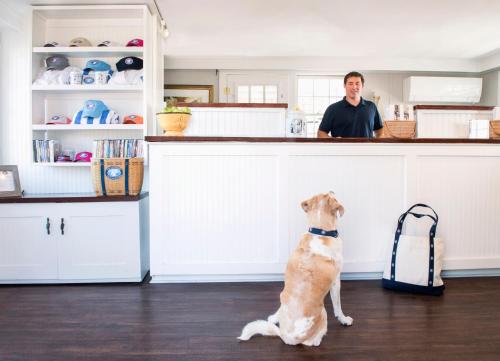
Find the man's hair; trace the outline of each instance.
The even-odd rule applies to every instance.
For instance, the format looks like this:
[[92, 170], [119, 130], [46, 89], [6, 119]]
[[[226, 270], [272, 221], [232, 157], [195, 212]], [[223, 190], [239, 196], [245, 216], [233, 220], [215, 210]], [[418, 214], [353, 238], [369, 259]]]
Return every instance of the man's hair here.
[[346, 85], [348, 79], [352, 77], [357, 77], [361, 78], [362, 85], [364, 85], [364, 78], [362, 74], [358, 72], [354, 71], [353, 72], [349, 72], [349, 73], [345, 75], [344, 80], [344, 85]]

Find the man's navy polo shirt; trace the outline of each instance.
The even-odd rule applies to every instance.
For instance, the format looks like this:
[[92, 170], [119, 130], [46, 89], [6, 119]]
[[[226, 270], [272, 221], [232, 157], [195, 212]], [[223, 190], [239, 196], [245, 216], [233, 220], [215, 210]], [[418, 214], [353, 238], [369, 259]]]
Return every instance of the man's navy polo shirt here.
[[332, 137], [355, 137], [372, 138], [374, 130], [382, 129], [383, 125], [380, 115], [374, 103], [362, 98], [358, 106], [354, 106], [347, 102], [345, 96], [342, 100], [330, 105], [325, 112], [321, 123], [318, 130], [330, 133]]

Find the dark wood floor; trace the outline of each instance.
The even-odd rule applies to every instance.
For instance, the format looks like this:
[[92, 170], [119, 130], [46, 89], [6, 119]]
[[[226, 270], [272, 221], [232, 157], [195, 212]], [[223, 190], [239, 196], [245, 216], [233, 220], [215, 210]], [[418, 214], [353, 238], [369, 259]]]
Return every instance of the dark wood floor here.
[[158, 360], [199, 361], [222, 360], [351, 360], [376, 360], [475, 361], [500, 360], [500, 278], [446, 279], [447, 288], [443, 297], [419, 296], [396, 293], [381, 289], [379, 281], [344, 281], [342, 289], [343, 311], [354, 318], [354, 326], [342, 327], [332, 318], [331, 301], [327, 300], [329, 323], [328, 332], [319, 348], [285, 346], [277, 337], [256, 337], [247, 342], [238, 342], [236, 338], [245, 324], [252, 320], [265, 318], [277, 308], [282, 283], [167, 284], [114, 285], [26, 286], [0, 286], [0, 361], [34, 360], [102, 360], [106, 361], [121, 360], [139, 361]]

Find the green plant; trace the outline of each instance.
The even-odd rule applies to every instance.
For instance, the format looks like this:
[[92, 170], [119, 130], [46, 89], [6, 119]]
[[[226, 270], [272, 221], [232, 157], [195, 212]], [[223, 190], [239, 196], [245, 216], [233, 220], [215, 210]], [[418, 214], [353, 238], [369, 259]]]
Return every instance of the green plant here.
[[163, 113], [178, 113], [191, 114], [191, 111], [189, 107], [182, 107], [172, 106], [168, 106], [163, 109]]

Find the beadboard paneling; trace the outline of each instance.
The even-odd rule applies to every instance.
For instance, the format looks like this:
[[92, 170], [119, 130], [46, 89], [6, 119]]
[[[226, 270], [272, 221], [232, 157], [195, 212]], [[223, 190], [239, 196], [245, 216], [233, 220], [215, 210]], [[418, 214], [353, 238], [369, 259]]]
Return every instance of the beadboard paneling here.
[[424, 199], [431, 204], [440, 217], [438, 228], [438, 233], [445, 243], [446, 251], [445, 262], [451, 265], [456, 264], [457, 260], [466, 260], [480, 269], [482, 263], [478, 260], [492, 257], [497, 259], [500, 255], [500, 223], [498, 219], [500, 212], [500, 157], [474, 157], [458, 155], [456, 156], [424, 156], [418, 158], [418, 172], [417, 193], [420, 199]]
[[421, 138], [469, 138], [469, 121], [475, 119], [484, 119], [491, 120], [493, 116], [493, 111], [478, 111], [456, 110], [437, 110], [425, 109], [423, 110], [416, 110], [417, 126], [417, 136]]
[[185, 136], [247, 136], [276, 137], [285, 136], [285, 129], [286, 109], [260, 108], [198, 108], [192, 107], [192, 117], [188, 127], [185, 132]]
[[[223, 155], [214, 155], [198, 154], [163, 156], [158, 167], [163, 175], [161, 198], [152, 199], [152, 205], [164, 218], [159, 232], [168, 236], [173, 242], [166, 242], [161, 250], [161, 258], [172, 267], [193, 264], [212, 264], [273, 263], [278, 261], [278, 219], [277, 157], [270, 155], [234, 155], [230, 153]], [[171, 178], [168, 174], [176, 176]]]
[[[151, 181], [151, 274], [154, 281], [263, 280], [282, 275], [289, 254], [307, 228], [306, 216], [300, 206], [301, 202], [318, 193], [333, 191], [345, 208], [345, 215], [339, 219], [339, 230], [344, 246], [344, 272], [361, 274], [369, 272], [381, 273], [387, 256], [387, 247], [392, 244], [398, 217], [414, 203], [425, 203], [435, 208], [440, 217], [437, 234], [445, 243], [444, 270], [485, 270], [500, 267], [500, 227], [496, 219], [500, 213], [500, 150], [496, 144], [366, 144], [312, 143], [176, 142], [150, 143]], [[428, 235], [430, 223], [424, 218], [417, 222], [409, 215], [404, 234]], [[248, 241], [255, 249], [248, 250]]]

